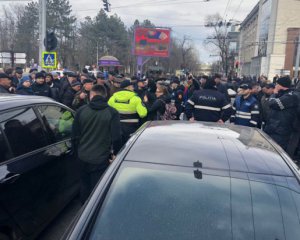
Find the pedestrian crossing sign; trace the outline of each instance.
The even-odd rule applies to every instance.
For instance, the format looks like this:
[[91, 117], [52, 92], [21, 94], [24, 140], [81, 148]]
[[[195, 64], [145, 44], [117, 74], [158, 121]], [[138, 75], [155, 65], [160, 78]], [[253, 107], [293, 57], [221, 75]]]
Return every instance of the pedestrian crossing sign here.
[[42, 55], [42, 68], [56, 68], [57, 64], [57, 56], [56, 52], [43, 52]]

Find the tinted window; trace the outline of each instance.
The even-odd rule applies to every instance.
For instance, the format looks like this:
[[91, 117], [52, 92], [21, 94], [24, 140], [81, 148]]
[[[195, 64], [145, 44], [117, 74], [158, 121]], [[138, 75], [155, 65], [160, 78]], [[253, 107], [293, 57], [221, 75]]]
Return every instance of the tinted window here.
[[38, 108], [45, 122], [47, 127], [51, 134], [50, 134], [54, 139], [55, 142], [60, 141], [71, 137], [72, 126], [74, 119], [73, 114], [69, 111], [63, 108], [49, 105], [50, 106], [39, 106]]
[[4, 138], [4, 136], [2, 132], [1, 131], [0, 129], [0, 163], [5, 161], [11, 158], [11, 153]]
[[45, 133], [42, 127], [41, 123], [31, 108], [22, 109], [16, 110], [1, 114], [1, 126], [7, 138], [11, 148], [14, 156], [18, 156], [32, 151], [47, 145], [47, 141], [45, 137]]
[[247, 173], [240, 173], [233, 177], [220, 176], [217, 172], [213, 175], [202, 169], [202, 179], [196, 179], [193, 173], [194, 169], [174, 167], [148, 166], [152, 169], [139, 168], [133, 164], [123, 163], [127, 166], [122, 168], [113, 183], [98, 215], [90, 235], [90, 239], [138, 240], [142, 239], [147, 240], [157, 239], [166, 240], [198, 239], [213, 240], [217, 239], [230, 240], [251, 240], [282, 239], [291, 240], [298, 239], [300, 235], [299, 216], [300, 203], [299, 184], [294, 190], [289, 187], [291, 181], [284, 177], [269, 176], [270, 179], [256, 178], [252, 175], [250, 180]]
[[164, 240], [180, 240], [203, 239], [207, 240], [226, 239], [232, 239], [230, 213], [230, 178], [214, 176], [204, 176], [202, 180], [195, 179], [193, 169], [189, 169], [188, 172], [175, 172], [145, 169], [131, 168], [126, 168], [121, 173], [116, 183], [112, 188], [91, 234], [90, 239], [139, 240], [143, 239]]

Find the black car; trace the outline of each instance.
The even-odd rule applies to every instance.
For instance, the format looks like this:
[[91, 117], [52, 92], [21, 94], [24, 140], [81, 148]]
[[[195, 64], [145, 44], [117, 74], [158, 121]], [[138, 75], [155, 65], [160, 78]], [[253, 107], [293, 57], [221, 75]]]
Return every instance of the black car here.
[[220, 125], [208, 123], [170, 122], [152, 122], [145, 125], [133, 136], [100, 181], [86, 205], [66, 234], [63, 239], [122, 240], [189, 240], [193, 239], [216, 240], [230, 240], [234, 239], [249, 240], [298, 240], [300, 235], [300, 202], [299, 169], [277, 145], [260, 131], [256, 129], [231, 125]]
[[73, 111], [65, 106], [54, 101], [48, 98], [32, 96], [0, 95], [0, 239], [34, 239], [45, 227], [74, 197], [78, 193], [79, 187], [79, 169], [78, 164], [71, 151], [71, 129], [73, 121]]

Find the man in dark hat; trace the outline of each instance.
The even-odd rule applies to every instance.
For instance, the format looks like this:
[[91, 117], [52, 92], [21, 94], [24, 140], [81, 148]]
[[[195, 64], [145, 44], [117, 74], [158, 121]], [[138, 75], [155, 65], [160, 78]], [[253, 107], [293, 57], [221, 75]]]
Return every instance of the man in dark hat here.
[[146, 79], [142, 78], [138, 78], [135, 86], [135, 90], [134, 90], [141, 99], [143, 99], [145, 95], [147, 90], [146, 87]]
[[140, 118], [145, 118], [147, 115], [147, 108], [143, 105], [140, 97], [138, 97], [134, 91], [134, 88], [130, 80], [125, 80], [120, 84], [121, 90], [117, 92], [109, 99], [108, 104], [112, 107], [116, 109], [120, 114], [121, 124], [122, 136], [123, 144], [125, 144], [129, 138], [131, 134], [137, 130], [139, 126]]
[[216, 82], [216, 86], [217, 90], [221, 93], [226, 97], [227, 101], [231, 100], [230, 99], [228, 95], [227, 88], [226, 84], [222, 82], [222, 76], [219, 74], [215, 74], [214, 77], [214, 81]]
[[64, 72], [64, 76], [63, 79], [61, 79], [60, 97], [60, 99], [64, 99], [65, 98], [64, 96], [67, 91], [71, 89], [71, 83], [75, 82], [76, 80], [77, 82], [77, 75], [73, 72]]
[[18, 81], [19, 82], [23, 76], [23, 69], [19, 67], [16, 67], [15, 74], [15, 76]]
[[71, 84], [70, 82], [70, 87], [66, 89], [65, 93], [64, 94], [62, 100], [61, 98], [62, 103], [71, 108], [72, 108], [72, 104], [75, 96], [77, 92], [79, 92], [81, 88], [81, 84], [80, 82], [75, 80]]
[[251, 127], [257, 127], [259, 123], [260, 119], [260, 115], [259, 106], [257, 99], [253, 96], [252, 95], [252, 86], [249, 82], [245, 82], [241, 84], [239, 88], [238, 95], [235, 100], [233, 106], [233, 112], [231, 116], [230, 122], [239, 125]]
[[36, 81], [33, 83], [32, 88], [34, 95], [41, 96], [51, 97], [50, 94], [50, 88], [46, 82], [44, 73], [41, 72], [37, 72], [35, 78], [36, 76]]
[[204, 86], [204, 89], [199, 91], [195, 91], [191, 98], [188, 101], [186, 105], [186, 114], [188, 119], [194, 121], [194, 120], [198, 121], [215, 122], [224, 123], [230, 118], [232, 110], [231, 104], [227, 100], [224, 94], [223, 94], [217, 90], [216, 83], [213, 78], [208, 78]]
[[10, 89], [12, 82], [8, 75], [5, 73], [0, 73], [0, 93], [10, 93], [9, 89]]
[[77, 92], [74, 98], [72, 105], [73, 109], [77, 110], [78, 109], [83, 106], [89, 103], [89, 100], [90, 92], [93, 86], [93, 80], [89, 79], [84, 79], [82, 82], [83, 85], [81, 91]]
[[123, 81], [123, 78], [119, 75], [118, 75], [114, 77], [113, 80], [112, 85], [110, 87], [110, 94], [112, 97], [112, 95], [120, 90], [120, 86]]
[[297, 113], [298, 101], [297, 97], [290, 88], [291, 86], [291, 79], [288, 77], [282, 77], [277, 80], [277, 82], [274, 90], [274, 94], [269, 98], [270, 113], [264, 130], [267, 134], [285, 150], [287, 150], [289, 140], [293, 131], [294, 131], [293, 127], [293, 123], [297, 117]]
[[105, 87], [107, 92], [107, 100], [111, 97], [110, 92], [110, 88], [108, 82], [108, 80], [106, 80], [105, 76], [102, 72], [98, 72], [96, 76], [96, 84], [101, 85]]

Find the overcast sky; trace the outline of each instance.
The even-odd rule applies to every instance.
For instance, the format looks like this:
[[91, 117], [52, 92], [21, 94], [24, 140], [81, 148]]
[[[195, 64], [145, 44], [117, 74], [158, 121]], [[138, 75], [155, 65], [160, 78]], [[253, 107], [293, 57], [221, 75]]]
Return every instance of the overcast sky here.
[[[143, 20], [148, 19], [157, 26], [167, 27], [171, 27], [173, 36], [182, 39], [184, 35], [189, 36], [193, 41], [199, 53], [201, 61], [206, 62], [211, 62], [217, 58], [209, 57], [217, 53], [206, 50], [208, 49], [203, 45], [203, 41], [208, 35], [210, 30], [202, 26], [198, 27], [186, 25], [203, 25], [205, 21], [206, 16], [211, 14], [220, 13], [226, 20], [233, 19], [242, 21], [249, 13], [256, 4], [257, 4], [258, 0], [210, 0], [206, 2], [202, 0], [126, 0], [108, 0], [111, 4], [111, 14], [118, 14], [128, 27], [132, 25], [135, 19]], [[70, 0], [71, 3], [76, 16], [80, 19], [84, 18], [86, 16], [95, 16], [99, 9], [103, 5], [102, 0]]]
[[[218, 13], [228, 21], [229, 19], [233, 19], [242, 21], [252, 9], [259, 0], [210, 0], [206, 2], [205, 0], [121, 0], [109, 0], [112, 8], [110, 14], [116, 14], [120, 16], [122, 20], [127, 26], [131, 26], [135, 19], [143, 20], [148, 19], [157, 26], [172, 28], [172, 35], [182, 39], [184, 35], [189, 36], [193, 41], [199, 53], [201, 61], [206, 62], [211, 62], [216, 59], [209, 56], [217, 53], [215, 53], [207, 50], [203, 45], [203, 41], [209, 34], [209, 29], [202, 26], [198, 27], [186, 25], [203, 25], [205, 21], [206, 16]], [[102, 0], [69, 0], [75, 15], [80, 20], [87, 16], [94, 17], [103, 5]], [[4, 3], [0, 2], [0, 6]]]

